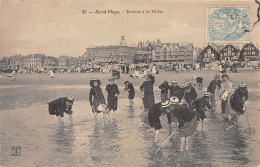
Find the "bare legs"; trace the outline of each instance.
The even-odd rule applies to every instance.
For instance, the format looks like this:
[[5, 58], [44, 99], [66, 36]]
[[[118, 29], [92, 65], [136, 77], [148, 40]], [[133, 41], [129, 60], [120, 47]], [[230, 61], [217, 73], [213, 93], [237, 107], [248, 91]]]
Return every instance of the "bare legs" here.
[[58, 119], [58, 121], [60, 125], [63, 125], [64, 123], [63, 119], [59, 114]]
[[154, 128], [154, 143], [157, 143], [158, 141], [159, 130], [155, 130]]
[[94, 118], [95, 124], [97, 124], [98, 118], [98, 113], [96, 111], [94, 114]]
[[181, 146], [180, 151], [184, 151], [184, 146], [186, 151], [187, 150], [188, 152], [189, 148], [189, 137], [182, 137], [180, 138], [181, 142]]
[[[59, 114], [58, 119], [58, 121], [60, 125], [63, 125], [64, 124], [63, 117], [62, 118]], [[69, 114], [70, 125], [71, 124], [73, 124], [72, 114]]]
[[131, 108], [134, 104], [133, 99], [129, 99], [129, 105]]
[[73, 124], [72, 114], [69, 114], [70, 125], [71, 124]]

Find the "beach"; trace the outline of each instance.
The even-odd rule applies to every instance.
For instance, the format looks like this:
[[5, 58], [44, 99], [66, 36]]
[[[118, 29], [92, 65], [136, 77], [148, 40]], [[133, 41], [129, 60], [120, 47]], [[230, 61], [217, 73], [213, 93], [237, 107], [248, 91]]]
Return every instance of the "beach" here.
[[[153, 133], [147, 122], [147, 117], [141, 115], [142, 108], [140, 86], [145, 79], [130, 79], [128, 74], [122, 74], [120, 79], [115, 80], [120, 92], [116, 119], [106, 125], [102, 124], [101, 114], [99, 120], [100, 124], [95, 125], [88, 99], [90, 87], [89, 82], [91, 78], [99, 78], [102, 82], [101, 87], [106, 98], [107, 96], [105, 88], [111, 73], [55, 73], [55, 78], [49, 78], [46, 73], [24, 74], [17, 74], [12, 77], [7, 77], [7, 74], [1, 74], [0, 83], [0, 133], [1, 148], [0, 167], [8, 166], [12, 167], [17, 166], [129, 166], [223, 166], [256, 166], [260, 164], [259, 156], [260, 152], [260, 109], [259, 105], [260, 99], [260, 79], [258, 71], [243, 70], [239, 69], [239, 73], [228, 74], [236, 89], [242, 81], [247, 84], [249, 92], [249, 103], [247, 110], [251, 127], [256, 130], [255, 135], [247, 135], [245, 131], [248, 127], [245, 115], [240, 116], [238, 128], [233, 128], [226, 132], [221, 123], [211, 117], [205, 121], [203, 132], [199, 124], [198, 131], [190, 138], [190, 152], [178, 153], [180, 145], [178, 136], [174, 136], [165, 144], [160, 152], [153, 154], [156, 148], [153, 144]], [[161, 72], [155, 76], [154, 92], [156, 102], [160, 101], [160, 91], [157, 87], [166, 80], [170, 81], [174, 79], [181, 85], [185, 81], [195, 76], [203, 78], [203, 90], [198, 92], [198, 97], [202, 96], [213, 77], [217, 71], [208, 70], [174, 73], [176, 72]], [[75, 99], [73, 107], [73, 126], [69, 122], [68, 114], [64, 118], [64, 126], [59, 126], [57, 117], [49, 115], [47, 103], [57, 98], [71, 96]], [[123, 89], [125, 80], [132, 82], [136, 91], [133, 108], [128, 107], [128, 93]], [[161, 120], [163, 128], [160, 133], [159, 146], [168, 136], [168, 126], [165, 121]], [[11, 156], [11, 146], [21, 146], [21, 156]]]

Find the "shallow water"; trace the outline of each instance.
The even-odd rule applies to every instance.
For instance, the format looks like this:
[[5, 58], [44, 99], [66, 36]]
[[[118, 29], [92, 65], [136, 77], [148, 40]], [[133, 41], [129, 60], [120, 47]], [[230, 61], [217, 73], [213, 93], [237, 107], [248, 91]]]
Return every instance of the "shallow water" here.
[[[2, 88], [0, 96], [1, 100], [0, 111], [1, 132], [0, 136], [1, 144], [1, 149], [0, 166], [7, 166], [102, 166], [129, 166], [133, 167], [138, 166], [214, 166], [256, 166], [260, 164], [259, 156], [260, 154], [260, 129], [260, 112], [258, 112], [260, 99], [258, 95], [257, 91], [250, 90], [250, 104], [247, 109], [248, 114], [251, 127], [256, 130], [256, 134], [249, 136], [244, 131], [248, 127], [245, 115], [240, 116], [238, 129], [233, 128], [226, 132], [222, 124], [212, 117], [209, 117], [204, 124], [203, 132], [199, 123], [197, 132], [190, 138], [190, 152], [178, 152], [180, 146], [179, 137], [175, 136], [170, 139], [156, 155], [154, 152], [158, 147], [153, 144], [153, 135], [152, 130], [147, 123], [147, 117], [141, 115], [141, 99], [137, 90], [137, 97], [134, 101], [136, 105], [132, 108], [128, 107], [128, 101], [126, 92], [123, 92], [121, 85], [121, 93], [119, 101], [119, 106], [115, 120], [103, 126], [100, 114], [99, 124], [94, 126], [93, 116], [88, 101], [88, 88], [80, 86], [54, 87], [50, 86], [46, 87], [18, 86], [15, 88]], [[73, 108], [73, 116], [74, 124], [70, 125], [67, 114], [65, 115], [64, 126], [58, 125], [58, 119], [54, 116], [49, 116], [47, 102], [59, 97], [70, 95], [76, 98]], [[167, 123], [161, 118], [163, 128], [160, 132], [159, 139], [159, 146], [168, 136], [168, 130]], [[21, 156], [11, 156], [11, 146], [21, 146]], [[155, 89], [156, 101], [159, 101], [159, 90]]]

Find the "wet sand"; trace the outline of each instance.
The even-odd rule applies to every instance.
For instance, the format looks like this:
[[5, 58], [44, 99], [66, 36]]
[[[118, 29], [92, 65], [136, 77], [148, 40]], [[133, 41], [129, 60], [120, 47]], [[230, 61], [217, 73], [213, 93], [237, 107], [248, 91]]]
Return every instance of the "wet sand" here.
[[[259, 86], [260, 80], [258, 72], [240, 71], [240, 73], [229, 75], [236, 88], [241, 81], [246, 82], [249, 88], [249, 105], [247, 110], [249, 117], [251, 127], [256, 130], [256, 135], [248, 136], [244, 131], [247, 127], [246, 117], [244, 115], [240, 117], [238, 129], [233, 128], [226, 132], [221, 124], [215, 119], [209, 117], [205, 123], [203, 132], [200, 125], [198, 127], [198, 132], [191, 137], [190, 144], [190, 151], [181, 153], [176, 151], [180, 148], [179, 137], [175, 136], [155, 155], [154, 151], [157, 147], [153, 145], [152, 140], [153, 137], [152, 130], [147, 123], [147, 117], [141, 115], [141, 103], [139, 87], [144, 80], [128, 79], [128, 75], [121, 74], [122, 79], [116, 81], [120, 88], [119, 105], [116, 120], [104, 125], [103, 124], [94, 125], [93, 116], [88, 102], [89, 84], [90, 78], [97, 77], [104, 80], [102, 87], [105, 94], [104, 88], [108, 81], [110, 74], [89, 73], [83, 74], [56, 74], [54, 79], [47, 78], [47, 74], [19, 74], [14, 77], [17, 79], [4, 77], [0, 82], [0, 95], [1, 149], [0, 166], [7, 166], [117, 166], [236, 166], [256, 166], [260, 164], [259, 156], [260, 154], [260, 137]], [[54, 116], [48, 115], [48, 102], [59, 97], [70, 95], [76, 99], [73, 108], [73, 114], [74, 124], [70, 125], [67, 114], [65, 115], [64, 126], [58, 125], [58, 119]], [[155, 90], [156, 102], [159, 102], [160, 94], [158, 85], [166, 79], [170, 80], [175, 79], [180, 83], [194, 75], [203, 77], [204, 90], [212, 79], [215, 71], [197, 71], [188, 73], [178, 73], [162, 72], [156, 76]], [[136, 95], [134, 108], [128, 107], [127, 93], [123, 91], [123, 81], [128, 80], [134, 84], [137, 93]], [[161, 118], [163, 128], [160, 133], [159, 142], [159, 146], [168, 136], [168, 130], [167, 123]], [[11, 146], [21, 146], [21, 156], [11, 156]], [[200, 97], [203, 92], [199, 92]], [[102, 118], [98, 121], [102, 123]]]

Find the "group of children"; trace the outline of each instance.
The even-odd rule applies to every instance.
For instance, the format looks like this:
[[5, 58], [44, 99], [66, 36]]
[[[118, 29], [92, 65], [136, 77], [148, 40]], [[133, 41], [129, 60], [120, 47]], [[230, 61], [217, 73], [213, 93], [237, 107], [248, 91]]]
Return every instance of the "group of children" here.
[[[220, 80], [220, 75], [216, 74], [213, 79], [210, 83], [207, 89], [207, 93], [204, 93], [203, 97], [197, 98], [197, 93], [195, 89], [190, 82], [186, 82], [180, 87], [178, 87], [176, 80], [172, 80], [172, 85], [168, 85], [167, 80], [158, 87], [161, 89], [161, 102], [153, 105], [149, 110], [148, 115], [150, 126], [154, 128], [154, 142], [157, 143], [158, 139], [159, 130], [161, 129], [160, 117], [163, 113], [167, 114], [168, 121], [170, 133], [174, 133], [178, 130], [181, 141], [181, 146], [180, 151], [188, 150], [189, 150], [188, 140], [189, 136], [194, 133], [198, 125], [197, 121], [202, 121], [202, 129], [203, 127], [203, 122], [206, 117], [205, 111], [209, 111], [214, 114], [221, 113], [220, 115], [223, 117], [223, 122], [227, 122], [233, 126], [233, 124], [237, 123], [238, 116], [244, 113], [246, 108], [246, 104], [245, 104], [248, 99], [248, 95], [247, 86], [245, 83], [241, 83], [237, 89], [233, 92], [233, 85], [227, 74], [223, 74]], [[168, 96], [168, 90], [170, 90], [170, 96]], [[184, 136], [184, 132], [189, 132], [187, 133]], [[221, 103], [217, 103], [218, 100]], [[222, 107], [218, 107], [219, 104]]]
[[[247, 85], [242, 82], [237, 90], [233, 91], [233, 85], [227, 74], [222, 74], [221, 79], [219, 74], [216, 74], [208, 86], [207, 91], [203, 96], [204, 97], [197, 98], [197, 91], [188, 80], [179, 87], [176, 80], [173, 80], [170, 86], [167, 80], [158, 87], [161, 89], [161, 102], [155, 104], [155, 100], [153, 88], [155, 81], [155, 76], [148, 74], [146, 79], [140, 87], [142, 94], [142, 98], [144, 113], [148, 113], [149, 125], [154, 128], [154, 142], [157, 143], [159, 131], [162, 127], [160, 121], [160, 116], [163, 114], [167, 115], [170, 134], [179, 134], [181, 141], [181, 147], [180, 151], [189, 150], [189, 138], [196, 130], [198, 125], [198, 121], [203, 121], [206, 117], [205, 111], [208, 111], [218, 113], [218, 108], [221, 108], [221, 112], [225, 122], [233, 123], [237, 119], [237, 116], [245, 112], [245, 101], [247, 101], [248, 97]], [[117, 110], [119, 90], [117, 85], [114, 83], [114, 79], [110, 77], [109, 81], [110, 83], [105, 87], [108, 94], [107, 99], [107, 104], [104, 95], [100, 86], [102, 82], [98, 79], [91, 79], [90, 84], [91, 88], [89, 92], [89, 100], [94, 116], [95, 123], [97, 123], [99, 113], [103, 113], [104, 124], [108, 120], [110, 120], [110, 112], [115, 120], [115, 114]], [[72, 124], [72, 107], [74, 99], [71, 97], [63, 97], [49, 103], [49, 114], [59, 116], [59, 122], [62, 123], [62, 117], [64, 117], [64, 112], [68, 114]], [[128, 81], [125, 81], [125, 91], [128, 91], [129, 106], [133, 106], [133, 100], [135, 96], [135, 90], [133, 84]], [[221, 103], [221, 107], [217, 106]]]

